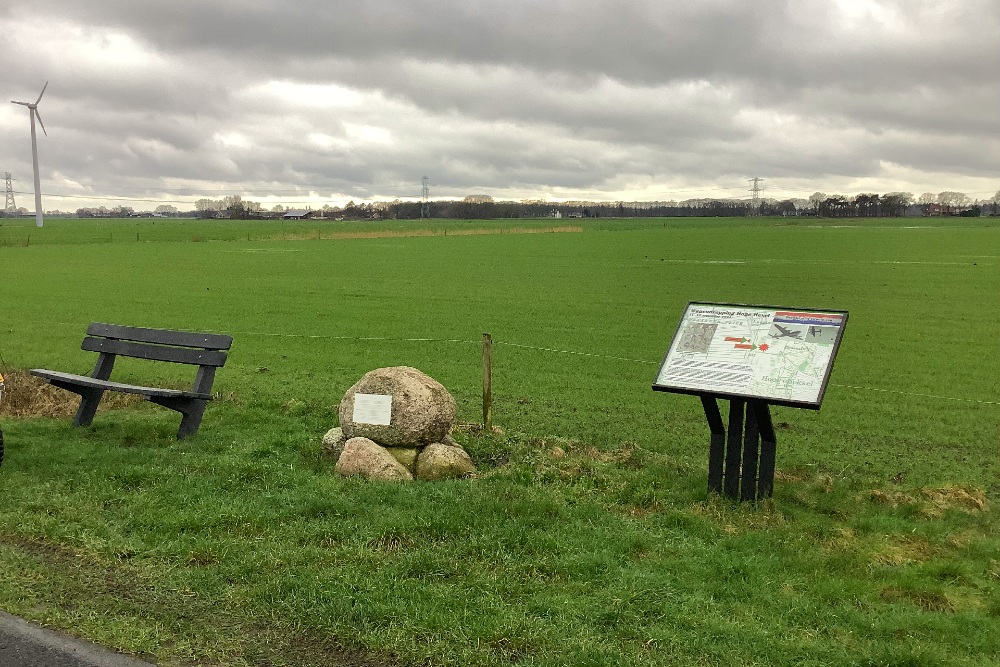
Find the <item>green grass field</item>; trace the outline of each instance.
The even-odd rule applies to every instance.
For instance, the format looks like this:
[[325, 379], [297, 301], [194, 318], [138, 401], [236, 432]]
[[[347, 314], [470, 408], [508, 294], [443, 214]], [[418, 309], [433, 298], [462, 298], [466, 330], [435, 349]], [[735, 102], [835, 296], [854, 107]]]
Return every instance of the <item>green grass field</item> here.
[[[987, 219], [866, 221], [672, 219], [611, 221], [416, 221], [395, 223], [142, 221], [1, 221], [0, 367], [4, 371], [37, 367], [88, 373], [94, 358], [78, 348], [89, 321], [232, 333], [235, 343], [198, 437], [177, 443], [176, 414], [147, 404], [100, 412], [92, 428], [71, 429], [68, 419], [0, 417], [7, 443], [0, 490], [0, 609], [171, 665], [322, 665], [334, 663], [385, 665], [992, 665], [1000, 661], [1000, 526], [991, 505], [1000, 494], [1000, 378], [993, 344], [1000, 315], [1000, 225]], [[708, 432], [698, 399], [649, 389], [686, 302], [715, 301], [849, 310], [850, 319], [822, 412], [775, 408], [779, 467], [774, 499], [754, 508], [706, 498]], [[345, 390], [372, 367], [414, 365], [447, 385], [458, 401], [460, 423], [481, 420], [481, 333], [493, 334], [494, 419], [502, 434], [455, 433], [481, 468], [478, 479], [394, 486], [337, 478], [319, 443]], [[186, 370], [135, 363], [119, 369], [141, 383], [186, 381]]]

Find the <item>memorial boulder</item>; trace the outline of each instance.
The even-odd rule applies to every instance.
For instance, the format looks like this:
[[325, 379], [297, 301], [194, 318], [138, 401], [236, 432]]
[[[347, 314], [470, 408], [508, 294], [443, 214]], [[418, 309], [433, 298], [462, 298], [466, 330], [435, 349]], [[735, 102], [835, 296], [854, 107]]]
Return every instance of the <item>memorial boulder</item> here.
[[346, 437], [367, 437], [385, 447], [417, 447], [440, 441], [448, 434], [456, 414], [456, 401], [443, 385], [415, 368], [402, 366], [377, 369], [367, 373], [346, 393], [339, 406], [340, 425]]
[[456, 402], [443, 385], [415, 368], [407, 367], [392, 367], [370, 371], [348, 390], [339, 405], [340, 426], [327, 432], [323, 441], [323, 449], [328, 455], [337, 456], [336, 472], [344, 476], [359, 475], [369, 479], [392, 480], [437, 480], [469, 476], [475, 473], [475, 467], [470, 457], [449, 434], [456, 414]]

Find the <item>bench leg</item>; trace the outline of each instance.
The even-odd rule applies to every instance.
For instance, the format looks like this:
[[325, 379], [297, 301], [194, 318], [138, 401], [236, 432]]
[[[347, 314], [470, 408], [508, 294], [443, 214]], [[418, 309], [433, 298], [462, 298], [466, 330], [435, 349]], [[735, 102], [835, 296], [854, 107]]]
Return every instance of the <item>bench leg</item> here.
[[164, 407], [180, 412], [183, 416], [177, 434], [177, 440], [196, 434], [200, 426], [207, 403], [207, 400], [197, 399], [156, 397], [147, 397], [148, 400]]
[[73, 426], [86, 426], [91, 424], [104, 393], [103, 389], [86, 388], [75, 385], [54, 381], [50, 381], [52, 385], [80, 395], [81, 402], [73, 422]]
[[188, 436], [196, 434], [200, 426], [207, 403], [207, 401], [200, 400], [194, 401], [187, 411], [182, 411], [183, 416], [177, 434], [177, 440], [183, 439]]

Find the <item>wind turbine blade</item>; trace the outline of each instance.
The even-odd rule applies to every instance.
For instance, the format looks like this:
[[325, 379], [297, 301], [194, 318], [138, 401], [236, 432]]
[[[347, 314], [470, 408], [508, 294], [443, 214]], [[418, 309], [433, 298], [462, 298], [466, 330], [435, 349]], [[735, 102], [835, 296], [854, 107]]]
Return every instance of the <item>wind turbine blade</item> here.
[[37, 105], [40, 101], [42, 97], [43, 96], [48, 84], [48, 80], [44, 85], [42, 90], [35, 104]]
[[30, 103], [24, 102], [15, 101], [11, 101], [11, 103], [25, 106], [30, 107], [31, 105]]
[[47, 136], [47, 131], [46, 131], [43, 123], [39, 113], [38, 113], [37, 109], [32, 110], [39, 123], [40, 124], [44, 134]]

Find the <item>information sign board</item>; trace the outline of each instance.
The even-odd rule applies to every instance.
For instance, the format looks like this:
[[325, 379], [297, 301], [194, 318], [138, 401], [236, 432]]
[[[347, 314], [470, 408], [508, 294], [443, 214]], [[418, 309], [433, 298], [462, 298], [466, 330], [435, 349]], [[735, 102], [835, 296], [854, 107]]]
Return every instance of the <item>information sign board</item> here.
[[688, 304], [653, 384], [653, 390], [734, 398], [759, 399], [772, 404], [819, 409], [849, 313], [843, 311], [807, 310], [780, 307], [692, 302]]

